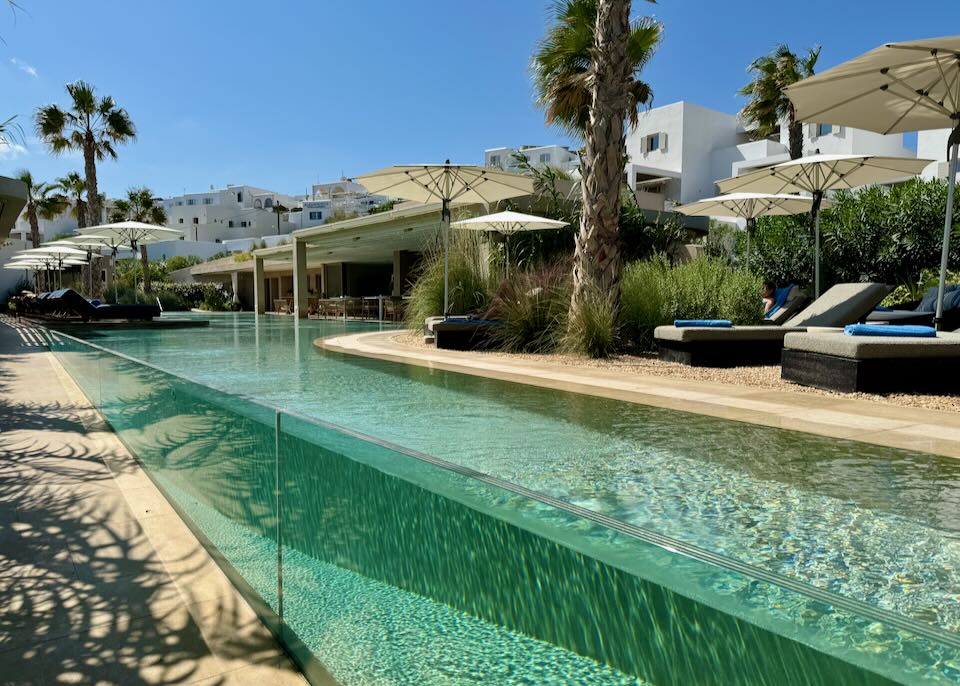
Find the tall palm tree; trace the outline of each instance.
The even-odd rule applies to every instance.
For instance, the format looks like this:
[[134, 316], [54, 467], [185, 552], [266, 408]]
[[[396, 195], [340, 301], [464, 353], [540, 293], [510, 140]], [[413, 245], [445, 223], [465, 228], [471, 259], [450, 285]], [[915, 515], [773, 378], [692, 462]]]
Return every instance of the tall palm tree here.
[[31, 230], [31, 243], [33, 248], [39, 247], [40, 243], [39, 224], [39, 219], [51, 220], [63, 213], [69, 205], [67, 198], [57, 192], [57, 185], [34, 181], [30, 170], [20, 170], [15, 177], [27, 186], [27, 201], [25, 209]]
[[[110, 217], [110, 222], [118, 222], [128, 220], [148, 223], [158, 225], [164, 225], [167, 221], [167, 215], [165, 209], [158, 203], [158, 199], [147, 186], [133, 187], [128, 189], [126, 198], [115, 201]], [[150, 292], [152, 288], [146, 246], [140, 244], [140, 254], [144, 292]]]
[[84, 172], [88, 198], [88, 225], [92, 226], [100, 223], [102, 204], [98, 189], [96, 163], [104, 159], [117, 159], [116, 146], [136, 139], [135, 127], [126, 110], [118, 106], [111, 96], [97, 97], [94, 86], [83, 81], [77, 81], [65, 86], [71, 101], [67, 109], [54, 105], [46, 105], [37, 109], [34, 117], [38, 136], [43, 140], [55, 155], [70, 150], [82, 151], [84, 162]]
[[755, 126], [754, 132], [757, 137], [764, 138], [774, 135], [779, 131], [782, 121], [787, 123], [789, 137], [789, 152], [792, 160], [803, 156], [802, 122], [797, 121], [793, 104], [785, 94], [785, 87], [813, 75], [821, 50], [819, 46], [810, 49], [801, 57], [792, 52], [786, 44], [780, 44], [771, 53], [753, 61], [748, 68], [752, 80], [739, 90], [738, 94], [750, 98], [739, 115], [744, 122]]
[[79, 229], [87, 227], [88, 204], [85, 198], [86, 190], [86, 182], [79, 173], [74, 171], [56, 180], [56, 187], [72, 200], [73, 206], [71, 213], [73, 217], [77, 219]]
[[[594, 68], [593, 55], [599, 0], [555, 0], [554, 11], [556, 21], [539, 44], [533, 59], [533, 69], [538, 105], [545, 110], [547, 123], [559, 125], [581, 140], [589, 124], [589, 109], [592, 97], [590, 81]], [[638, 123], [638, 107], [652, 103], [653, 95], [651, 87], [637, 77], [651, 58], [660, 42], [662, 33], [661, 24], [645, 16], [629, 24], [626, 53], [631, 72], [625, 86], [627, 98], [627, 111], [632, 127]]]

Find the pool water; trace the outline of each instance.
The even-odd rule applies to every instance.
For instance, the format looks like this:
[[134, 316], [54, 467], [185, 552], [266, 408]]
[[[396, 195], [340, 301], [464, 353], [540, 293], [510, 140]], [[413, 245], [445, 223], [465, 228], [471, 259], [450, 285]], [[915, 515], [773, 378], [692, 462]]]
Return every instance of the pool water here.
[[[375, 330], [376, 325], [237, 314], [212, 316], [209, 329], [121, 330], [88, 335], [90, 341], [218, 390], [244, 395], [482, 472], [585, 509], [805, 583], [953, 634], [960, 629], [960, 464], [955, 460], [523, 385], [325, 352], [312, 345], [317, 337]], [[404, 597], [391, 598], [403, 608]]]

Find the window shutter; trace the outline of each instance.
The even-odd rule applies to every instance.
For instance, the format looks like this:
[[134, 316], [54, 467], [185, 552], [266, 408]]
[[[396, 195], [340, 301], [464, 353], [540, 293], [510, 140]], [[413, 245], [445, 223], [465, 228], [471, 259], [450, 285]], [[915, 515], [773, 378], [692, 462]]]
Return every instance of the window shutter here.
[[845, 127], [837, 125], [834, 125], [833, 130], [834, 135], [839, 138], [843, 138], [845, 133]]
[[660, 132], [660, 148], [661, 152], [666, 152], [667, 146], [668, 137], [666, 132]]
[[817, 137], [817, 123], [808, 124], [808, 134], [809, 138], [813, 139]]

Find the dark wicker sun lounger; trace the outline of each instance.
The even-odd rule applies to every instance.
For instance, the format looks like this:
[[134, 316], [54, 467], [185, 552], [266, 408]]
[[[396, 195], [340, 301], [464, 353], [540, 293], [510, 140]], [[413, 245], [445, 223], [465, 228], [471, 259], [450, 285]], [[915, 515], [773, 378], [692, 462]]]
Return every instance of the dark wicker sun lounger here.
[[79, 319], [85, 322], [90, 321], [136, 320], [141, 321], [152, 319], [161, 315], [160, 307], [156, 305], [95, 305], [73, 290], [68, 288], [50, 292], [37, 299], [38, 310], [36, 314], [53, 319]]
[[784, 338], [790, 332], [803, 332], [809, 327], [839, 327], [863, 320], [893, 289], [889, 286], [877, 283], [850, 283], [835, 285], [807, 307], [780, 326], [774, 324], [723, 328], [660, 326], [654, 330], [660, 359], [695, 366], [726, 367], [779, 364]]
[[791, 333], [785, 336], [781, 375], [784, 380], [808, 386], [838, 391], [883, 393], [898, 392], [960, 392], [960, 333], [938, 332], [936, 338], [899, 338], [883, 336], [850, 336], [839, 333]]

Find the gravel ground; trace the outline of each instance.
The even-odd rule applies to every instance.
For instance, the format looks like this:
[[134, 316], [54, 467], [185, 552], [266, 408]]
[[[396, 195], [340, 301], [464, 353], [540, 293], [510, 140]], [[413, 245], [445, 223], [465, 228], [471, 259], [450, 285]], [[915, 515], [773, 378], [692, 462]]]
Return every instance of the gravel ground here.
[[[756, 367], [718, 368], [701, 368], [660, 361], [654, 355], [645, 356], [623, 355], [601, 360], [561, 354], [529, 354], [494, 352], [475, 352], [471, 354], [513, 360], [528, 360], [551, 363], [561, 366], [615, 370], [645, 375], [699, 380], [768, 389], [785, 390], [831, 396], [869, 400], [900, 406], [906, 406], [960, 412], [960, 395], [891, 394], [887, 395], [860, 393], [841, 393], [811, 388], [785, 382], [780, 377], [780, 367], [776, 365]], [[394, 341], [416, 348], [428, 348], [420, 335], [405, 331], [394, 336]]]

